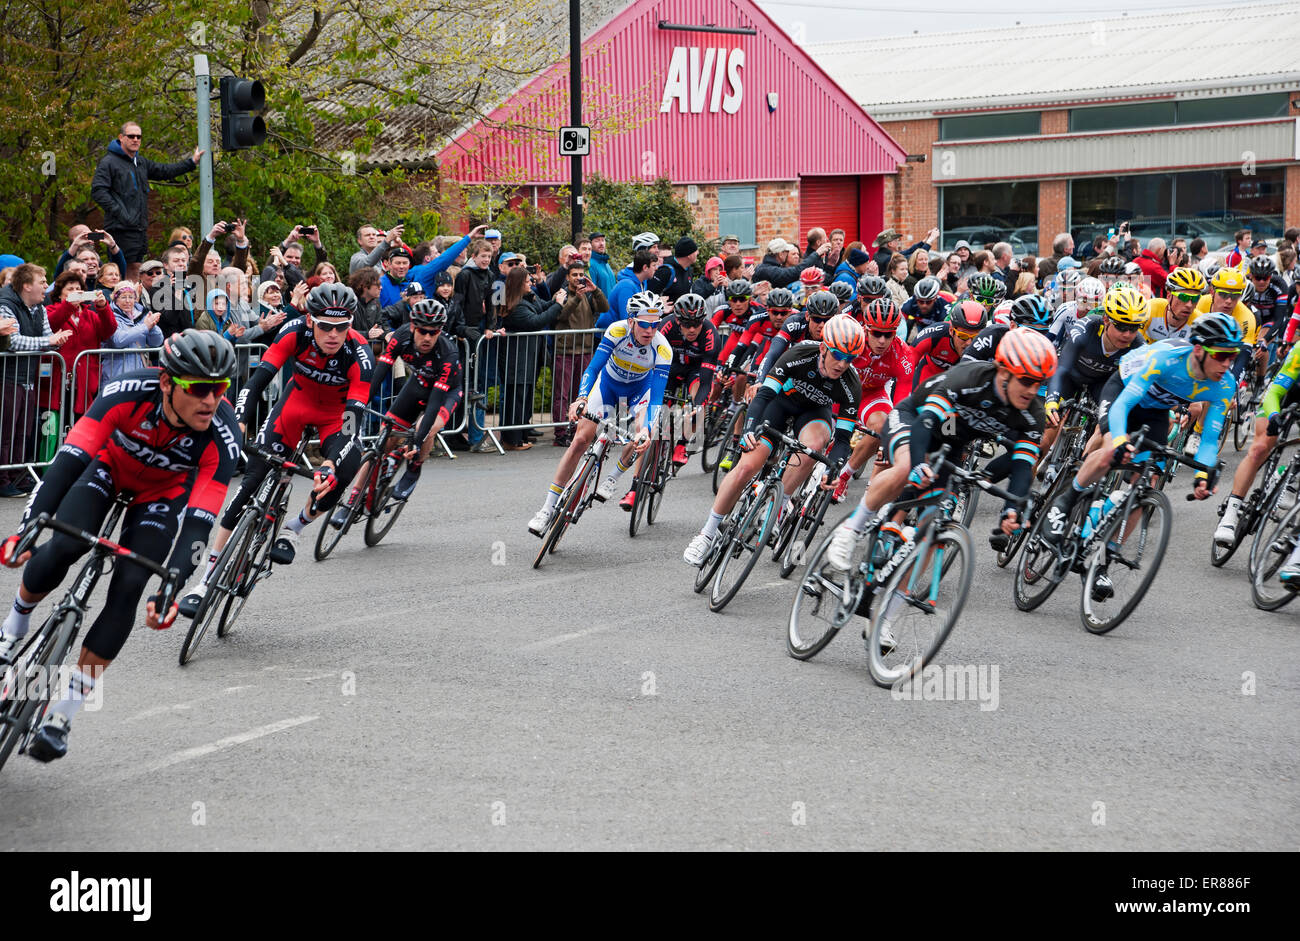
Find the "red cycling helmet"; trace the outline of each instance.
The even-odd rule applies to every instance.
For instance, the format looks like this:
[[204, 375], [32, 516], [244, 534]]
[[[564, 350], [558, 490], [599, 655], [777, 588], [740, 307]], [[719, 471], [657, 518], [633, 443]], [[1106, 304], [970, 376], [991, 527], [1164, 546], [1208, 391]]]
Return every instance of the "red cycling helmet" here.
[[949, 321], [955, 329], [965, 332], [977, 332], [983, 329], [988, 323], [990, 316], [988, 310], [979, 302], [968, 298], [953, 304], [950, 308], [948, 316]]
[[895, 331], [901, 320], [901, 314], [891, 298], [879, 298], [871, 301], [867, 306], [863, 320], [864, 326], [868, 329], [884, 331]]

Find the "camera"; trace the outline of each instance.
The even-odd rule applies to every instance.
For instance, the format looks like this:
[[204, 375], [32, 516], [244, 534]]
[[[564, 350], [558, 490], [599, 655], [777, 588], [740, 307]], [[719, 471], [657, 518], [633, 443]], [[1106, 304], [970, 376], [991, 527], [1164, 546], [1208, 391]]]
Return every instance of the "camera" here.
[[90, 232], [87, 237], [92, 241], [97, 242], [104, 241], [106, 237], [103, 232]]
[[310, 236], [315, 234], [317, 230], [315, 226], [308, 226], [304, 225], [300, 227], [300, 232], [304, 235]]
[[224, 235], [229, 233], [232, 227], [230, 223], [222, 223], [216, 228], [220, 233]]

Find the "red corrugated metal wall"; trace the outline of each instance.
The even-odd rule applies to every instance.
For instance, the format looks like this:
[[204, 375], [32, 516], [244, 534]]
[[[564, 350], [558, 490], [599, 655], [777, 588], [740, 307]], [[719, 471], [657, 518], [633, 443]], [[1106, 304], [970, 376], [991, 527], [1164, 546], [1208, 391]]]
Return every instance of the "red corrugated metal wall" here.
[[[801, 175], [894, 173], [905, 154], [893, 140], [750, 0], [637, 0], [584, 43], [585, 119], [594, 126], [592, 154], [584, 163], [584, 171], [622, 180], [663, 176], [680, 183], [792, 180]], [[551, 129], [567, 122], [567, 59], [523, 88], [482, 123], [475, 126], [442, 151], [438, 158], [442, 178], [467, 183], [561, 183], [569, 180], [568, 160], [559, 158], [555, 130], [528, 132], [493, 128], [499, 121]], [[669, 112], [661, 112], [674, 55], [696, 73], [687, 79], [686, 113], [678, 99], [669, 99]], [[756, 36], [661, 30], [656, 26], [660, 20], [680, 24], [705, 23], [756, 29]], [[719, 105], [737, 90], [728, 72], [733, 49], [743, 51], [744, 63], [737, 73], [741, 95], [734, 114]], [[808, 126], [833, 134], [835, 147], [807, 147]], [[705, 71], [709, 49], [727, 58], [724, 67]], [[598, 126], [604, 124], [637, 125], [620, 133]], [[675, 53], [677, 47], [699, 50], [693, 53]]]
[[859, 239], [859, 180], [857, 176], [828, 177], [801, 177], [800, 182], [800, 220], [799, 237], [804, 240], [812, 227], [822, 227], [828, 234], [835, 228], [845, 229], [845, 244]]

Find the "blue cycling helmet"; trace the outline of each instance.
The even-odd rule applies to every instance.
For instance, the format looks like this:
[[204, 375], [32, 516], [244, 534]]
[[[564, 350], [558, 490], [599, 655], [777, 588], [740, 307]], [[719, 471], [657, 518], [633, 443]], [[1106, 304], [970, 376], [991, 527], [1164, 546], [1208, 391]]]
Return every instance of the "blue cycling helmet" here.
[[1189, 339], [1192, 344], [1222, 349], [1241, 349], [1245, 346], [1240, 325], [1228, 314], [1220, 312], [1208, 312], [1198, 317], [1192, 325], [1192, 331]]
[[1019, 326], [1025, 326], [1041, 331], [1045, 330], [1050, 326], [1052, 319], [1052, 312], [1043, 296], [1026, 294], [1018, 298], [1013, 302], [1010, 312], [1010, 316], [1013, 322]]

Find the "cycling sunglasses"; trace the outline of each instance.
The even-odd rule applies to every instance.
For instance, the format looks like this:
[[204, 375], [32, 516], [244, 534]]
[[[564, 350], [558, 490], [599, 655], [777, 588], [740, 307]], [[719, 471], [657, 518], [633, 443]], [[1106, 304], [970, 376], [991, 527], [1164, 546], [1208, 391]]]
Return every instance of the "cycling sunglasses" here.
[[1138, 325], [1130, 324], [1113, 319], [1109, 319], [1108, 324], [1118, 332], [1125, 333], [1137, 333], [1140, 328]]
[[413, 331], [417, 334], [428, 337], [438, 337], [442, 332], [442, 328], [434, 328], [416, 327]]
[[973, 340], [977, 335], [979, 331], [966, 331], [952, 328], [952, 333], [958, 338], [964, 340]]
[[353, 319], [349, 318], [345, 321], [324, 321], [313, 317], [313, 325], [327, 332], [337, 332], [346, 334], [351, 327]]
[[1188, 303], [1193, 303], [1198, 301], [1202, 295], [1189, 293], [1173, 292], [1170, 297]]
[[1026, 388], [1033, 388], [1042, 384], [1042, 380], [1034, 379], [1018, 375], [1014, 375], [1013, 377], [1018, 384]]
[[209, 380], [194, 378], [171, 377], [173, 384], [183, 389], [186, 393], [199, 399], [205, 399], [209, 396], [215, 394], [219, 399], [227, 390], [233, 381], [229, 378], [221, 380]]
[[833, 349], [828, 348], [829, 354], [836, 360], [842, 362], [851, 363], [856, 357], [854, 354], [846, 353]]
[[1239, 299], [1243, 296], [1243, 291], [1237, 290], [1228, 290], [1216, 289], [1215, 292], [1218, 296], [1235, 299]]
[[827, 322], [834, 315], [823, 316], [807, 315], [808, 322], [823, 324]]
[[737, 302], [747, 302], [751, 299], [751, 295], [744, 295], [742, 296], [734, 296], [728, 298], [728, 302], [734, 303]]
[[896, 335], [894, 331], [887, 331], [869, 330], [868, 333], [870, 337], [878, 339], [891, 339]]
[[644, 330], [657, 330], [661, 323], [661, 320], [638, 320], [633, 321], [634, 325]]
[[1205, 354], [1219, 362], [1232, 362], [1238, 356], [1240, 351], [1236, 350], [1224, 350], [1205, 347]]

